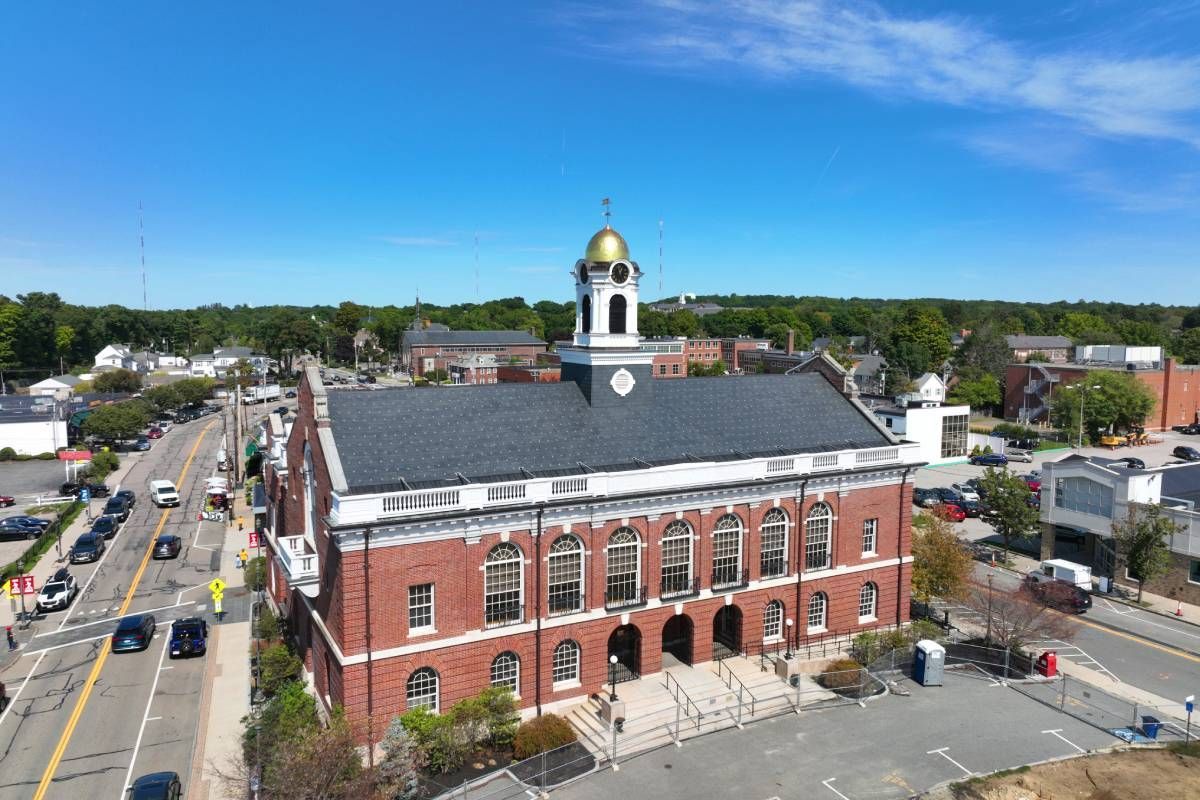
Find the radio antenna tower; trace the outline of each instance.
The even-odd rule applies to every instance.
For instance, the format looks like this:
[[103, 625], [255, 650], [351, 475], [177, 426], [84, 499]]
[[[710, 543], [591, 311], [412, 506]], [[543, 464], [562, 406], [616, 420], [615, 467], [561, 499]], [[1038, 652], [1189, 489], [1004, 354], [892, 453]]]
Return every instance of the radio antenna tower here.
[[476, 304], [480, 299], [479, 288], [479, 238], [477, 230], [474, 234], [474, 291]]
[[138, 204], [139, 218], [139, 245], [140, 251], [141, 271], [143, 294], [143, 311], [148, 310], [146, 270], [145, 267], [144, 246], [143, 208], [140, 199]]
[[664, 222], [661, 217], [658, 223], [658, 230], [659, 246], [658, 251], [659, 261], [658, 290], [660, 297], [663, 290], [663, 230]]

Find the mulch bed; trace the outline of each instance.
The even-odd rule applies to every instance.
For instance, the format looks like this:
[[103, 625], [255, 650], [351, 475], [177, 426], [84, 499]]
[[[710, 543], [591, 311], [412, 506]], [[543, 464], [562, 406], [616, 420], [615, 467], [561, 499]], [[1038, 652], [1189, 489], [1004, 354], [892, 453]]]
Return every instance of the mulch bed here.
[[420, 781], [422, 797], [433, 797], [507, 767], [518, 779], [532, 785], [550, 787], [591, 771], [595, 765], [595, 759], [582, 744], [577, 742], [546, 754], [544, 760], [545, 776], [541, 778], [543, 759], [537, 757], [521, 762], [514, 763], [512, 748], [484, 748], [469, 757], [460, 769], [445, 773], [422, 774]]

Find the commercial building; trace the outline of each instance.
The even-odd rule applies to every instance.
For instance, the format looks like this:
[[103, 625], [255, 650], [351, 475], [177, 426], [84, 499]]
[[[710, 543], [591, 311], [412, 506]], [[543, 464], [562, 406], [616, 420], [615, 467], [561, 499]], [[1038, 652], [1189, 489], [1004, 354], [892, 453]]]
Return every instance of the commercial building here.
[[70, 415], [69, 408], [65, 402], [52, 396], [7, 396], [0, 396], [0, 449], [11, 448], [17, 455], [38, 455], [44, 453], [52, 453], [68, 444], [68, 430], [67, 421]]
[[1072, 342], [1069, 338], [1062, 336], [1043, 336], [1007, 335], [1005, 338], [1014, 362], [1022, 363], [1027, 362], [1032, 355], [1037, 354], [1050, 363], [1066, 363], [1069, 359], [1071, 354]]
[[497, 369], [497, 377], [499, 382], [510, 383], [556, 383], [560, 381], [561, 366], [554, 364], [540, 364], [533, 366], [509, 365], [499, 365]]
[[64, 374], [48, 378], [33, 384], [29, 388], [29, 395], [36, 397], [54, 397], [60, 399], [66, 399], [71, 396], [74, 390], [83, 380], [75, 375]]
[[1132, 504], [1160, 506], [1164, 516], [1181, 528], [1168, 542], [1171, 555], [1170, 566], [1164, 575], [1146, 584], [1147, 591], [1191, 603], [1200, 603], [1200, 485], [1200, 464], [1175, 464], [1141, 470], [1129, 469], [1124, 463], [1112, 459], [1071, 455], [1059, 461], [1043, 465], [1041, 510], [1042, 534], [1042, 558], [1060, 557], [1092, 566], [1094, 576], [1110, 578], [1121, 584], [1136, 588], [1136, 581], [1128, 573], [1114, 542], [1112, 524], [1126, 518]]
[[404, 331], [401, 358], [403, 368], [412, 375], [424, 377], [425, 373], [440, 370], [448, 371], [450, 364], [465, 356], [478, 355], [491, 355], [500, 363], [534, 365], [546, 352], [546, 343], [525, 331], [462, 331], [436, 330], [431, 327], [427, 329]]
[[1076, 347], [1075, 360], [1065, 364], [1030, 363], [1009, 365], [1006, 371], [1004, 406], [1004, 417], [1028, 424], [1047, 421], [1054, 394], [1060, 387], [1078, 384], [1093, 370], [1113, 370], [1130, 374], [1150, 389], [1155, 398], [1155, 406], [1145, 423], [1146, 429], [1161, 430], [1200, 421], [1200, 366], [1177, 364], [1174, 359], [1163, 357], [1161, 348], [1116, 346], [1086, 347]]
[[440, 711], [492, 684], [512, 687], [528, 714], [579, 703], [609, 680], [611, 656], [621, 679], [635, 680], [675, 663], [694, 665], [725, 657], [768, 655], [785, 646], [905, 622], [909, 610], [911, 488], [918, 447], [898, 440], [848, 393], [841, 374], [821, 372], [702, 380], [652, 380], [653, 353], [643, 351], [637, 330], [637, 296], [642, 273], [618, 232], [606, 227], [593, 236], [573, 272], [577, 314], [572, 343], [559, 349], [562, 383], [367, 392], [326, 390], [313, 366], [306, 369], [299, 388], [299, 411], [285, 439], [268, 442], [264, 541], [269, 553], [268, 592], [289, 618], [316, 694], [325, 706], [343, 705], [362, 739], [379, 740], [393, 715], [421, 706]]
[[453, 384], [474, 385], [494, 384], [499, 382], [497, 377], [498, 367], [497, 361], [494, 356], [483, 354], [474, 354], [459, 358], [448, 365], [448, 377]]
[[640, 348], [643, 353], [648, 353], [653, 355], [651, 373], [654, 378], [674, 379], [687, 377], [687, 358], [684, 353], [688, 340], [684, 337], [656, 337], [640, 339]]

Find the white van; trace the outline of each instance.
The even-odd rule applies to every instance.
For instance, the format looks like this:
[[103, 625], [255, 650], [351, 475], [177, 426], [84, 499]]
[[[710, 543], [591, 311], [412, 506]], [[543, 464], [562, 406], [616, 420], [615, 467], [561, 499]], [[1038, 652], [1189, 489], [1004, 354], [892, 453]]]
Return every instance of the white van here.
[[1061, 559], [1051, 559], [1040, 562], [1040, 573], [1043, 577], [1072, 584], [1087, 591], [1092, 589], [1092, 576], [1090, 567], [1078, 564]]
[[178, 492], [175, 486], [172, 482], [165, 480], [152, 480], [149, 484], [150, 495], [153, 503], [158, 507], [178, 506], [180, 502]]

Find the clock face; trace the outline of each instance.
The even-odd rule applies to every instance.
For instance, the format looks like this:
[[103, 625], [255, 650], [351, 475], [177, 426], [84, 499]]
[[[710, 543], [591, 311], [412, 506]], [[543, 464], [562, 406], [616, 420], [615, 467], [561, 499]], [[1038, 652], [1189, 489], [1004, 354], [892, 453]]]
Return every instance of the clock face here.
[[578, 269], [579, 282], [583, 283], [587, 283], [588, 279], [588, 269], [585, 264], [581, 264]]
[[623, 284], [628, 280], [630, 273], [629, 267], [621, 262], [612, 267], [611, 273], [611, 277], [614, 283], [619, 284]]

